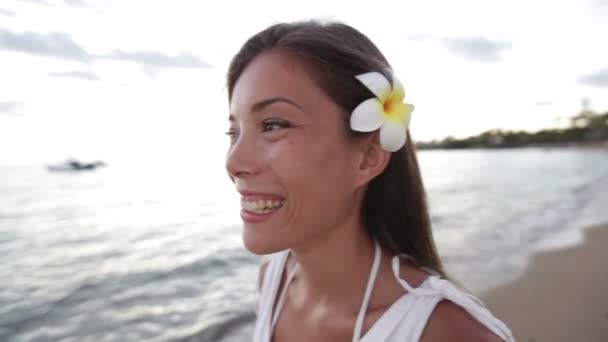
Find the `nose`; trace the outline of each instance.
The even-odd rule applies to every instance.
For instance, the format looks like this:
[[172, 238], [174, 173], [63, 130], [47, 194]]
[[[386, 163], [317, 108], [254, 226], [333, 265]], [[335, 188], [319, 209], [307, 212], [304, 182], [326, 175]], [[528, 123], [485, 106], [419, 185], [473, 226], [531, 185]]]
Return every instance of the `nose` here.
[[234, 182], [236, 178], [244, 178], [258, 173], [260, 168], [259, 163], [259, 158], [256, 157], [256, 145], [255, 141], [244, 134], [241, 134], [229, 148], [226, 158], [226, 169], [229, 177]]

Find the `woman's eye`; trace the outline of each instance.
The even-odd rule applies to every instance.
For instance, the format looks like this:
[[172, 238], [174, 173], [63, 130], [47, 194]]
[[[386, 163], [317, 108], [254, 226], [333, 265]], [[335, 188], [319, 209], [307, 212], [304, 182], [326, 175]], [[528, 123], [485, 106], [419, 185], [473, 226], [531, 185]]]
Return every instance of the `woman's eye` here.
[[265, 132], [272, 131], [277, 129], [286, 128], [290, 127], [290, 124], [288, 122], [284, 121], [272, 120], [273, 121], [268, 120], [268, 121], [263, 122], [262, 127], [263, 125], [263, 131]]

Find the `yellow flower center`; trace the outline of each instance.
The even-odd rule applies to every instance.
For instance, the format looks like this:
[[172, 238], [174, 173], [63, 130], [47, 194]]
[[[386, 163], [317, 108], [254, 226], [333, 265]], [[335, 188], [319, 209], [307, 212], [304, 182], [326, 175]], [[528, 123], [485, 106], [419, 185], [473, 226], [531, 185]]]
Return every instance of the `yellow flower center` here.
[[384, 112], [387, 114], [390, 114], [394, 106], [394, 101], [390, 98], [386, 100], [383, 105]]
[[385, 117], [389, 120], [397, 121], [401, 121], [402, 119], [401, 111], [399, 109], [400, 102], [392, 98], [387, 98], [383, 104], [384, 113]]

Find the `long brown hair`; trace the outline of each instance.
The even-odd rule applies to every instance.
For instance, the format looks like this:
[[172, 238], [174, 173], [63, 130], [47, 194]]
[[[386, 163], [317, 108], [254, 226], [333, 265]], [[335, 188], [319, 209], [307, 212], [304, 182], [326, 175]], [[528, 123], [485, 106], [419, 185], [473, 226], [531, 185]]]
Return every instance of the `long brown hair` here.
[[[356, 80], [355, 75], [372, 71], [380, 72], [390, 78], [388, 61], [370, 39], [355, 29], [345, 24], [336, 22], [322, 23], [315, 21], [275, 24], [249, 38], [232, 60], [228, 70], [227, 81], [228, 95], [230, 100], [236, 82], [245, 69], [256, 56], [271, 49], [279, 50], [303, 61], [311, 70], [315, 79], [324, 92], [342, 108], [345, 114], [345, 128], [354, 136], [370, 133], [360, 133], [351, 130], [348, 124], [350, 114], [359, 103], [374, 96], [371, 92]], [[380, 243], [382, 247], [396, 254], [407, 254], [414, 258], [418, 265], [430, 268], [445, 276], [433, 239], [425, 192], [416, 156], [414, 145], [408, 131], [408, 143], [399, 151], [392, 153], [390, 160], [384, 171], [370, 182], [363, 201], [362, 218], [370, 235]]]

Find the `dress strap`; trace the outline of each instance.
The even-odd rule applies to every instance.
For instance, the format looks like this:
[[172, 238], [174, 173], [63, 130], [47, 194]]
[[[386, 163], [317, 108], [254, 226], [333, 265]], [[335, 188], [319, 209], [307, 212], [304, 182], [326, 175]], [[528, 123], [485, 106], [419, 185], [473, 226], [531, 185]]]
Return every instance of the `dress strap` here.
[[501, 321], [496, 318], [485, 306], [483, 302], [473, 295], [457, 288], [451, 282], [436, 275], [431, 275], [416, 289], [399, 276], [400, 264], [399, 256], [395, 256], [392, 260], [392, 266], [393, 272], [398, 282], [408, 291], [420, 296], [433, 296], [448, 300], [463, 308], [472, 316], [488, 329], [505, 341], [511, 342], [515, 340], [509, 328]]
[[[272, 315], [271, 324], [271, 331], [273, 331], [281, 311], [284, 305], [286, 299], [286, 295], [287, 289], [289, 285], [292, 281], [298, 268], [299, 268], [299, 264], [296, 264], [290, 272], [282, 289], [281, 288], [281, 293], [279, 297], [277, 305]], [[284, 266], [285, 269], [287, 266], [287, 262], [288, 256]]]
[[[422, 286], [414, 288], [406, 281], [400, 277], [400, 256], [394, 256], [391, 261], [393, 273], [395, 277], [398, 282], [403, 288], [409, 292], [419, 295], [437, 295], [437, 291]], [[432, 277], [439, 277], [434, 275], [430, 275], [425, 282]], [[408, 256], [407, 259], [414, 259]]]
[[357, 342], [360, 340], [365, 316], [368, 307], [372, 292], [379, 269], [380, 265], [381, 257], [381, 250], [377, 241], [374, 241], [375, 245], [375, 249], [374, 258], [370, 275], [368, 279], [367, 286], [365, 292], [364, 298], [359, 312], [356, 321], [353, 336], [353, 342]]

